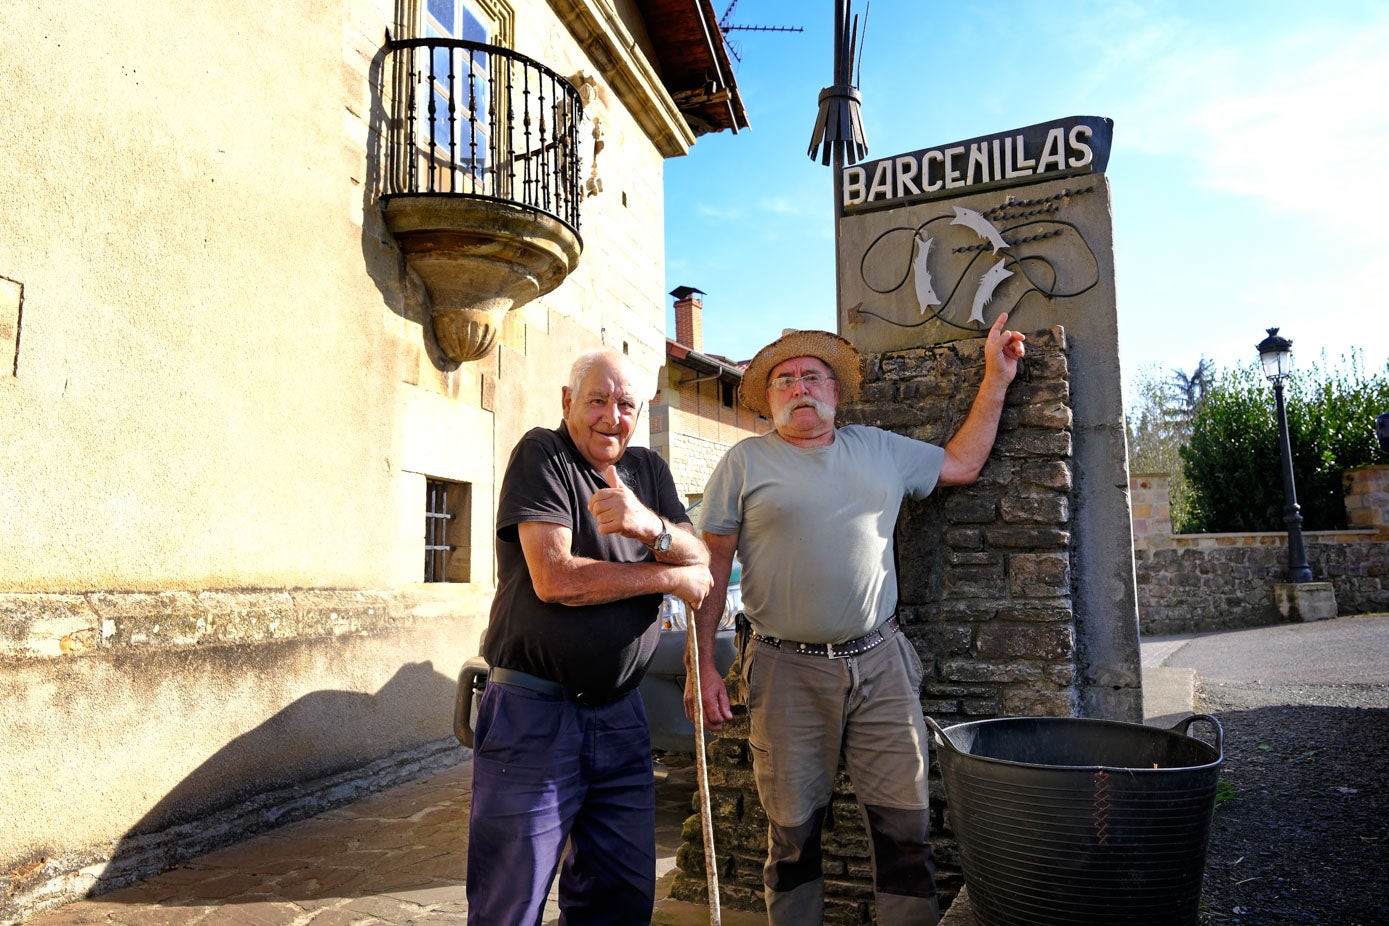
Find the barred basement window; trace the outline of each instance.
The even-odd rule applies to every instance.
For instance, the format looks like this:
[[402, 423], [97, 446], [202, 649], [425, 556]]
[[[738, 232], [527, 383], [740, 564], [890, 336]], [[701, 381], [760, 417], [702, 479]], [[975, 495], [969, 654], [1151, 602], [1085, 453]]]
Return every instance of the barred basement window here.
[[426, 485], [425, 546], [424, 582], [470, 582], [471, 540], [471, 484], [428, 479]]

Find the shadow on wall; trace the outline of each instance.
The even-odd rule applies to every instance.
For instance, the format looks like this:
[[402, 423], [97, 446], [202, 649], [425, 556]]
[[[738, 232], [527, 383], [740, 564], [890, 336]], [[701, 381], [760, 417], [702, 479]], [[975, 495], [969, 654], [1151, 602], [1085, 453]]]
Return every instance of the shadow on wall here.
[[[254, 729], [228, 742], [154, 805], [120, 840], [109, 862], [86, 896], [106, 894], [179, 863], [461, 762], [467, 755], [450, 733], [456, 683], [426, 661], [404, 665], [375, 695], [339, 690], [318, 691], [298, 699]], [[420, 728], [421, 711], [439, 719], [426, 727], [449, 733], [447, 737], [396, 749], [381, 746], [401, 741], [401, 731]]]

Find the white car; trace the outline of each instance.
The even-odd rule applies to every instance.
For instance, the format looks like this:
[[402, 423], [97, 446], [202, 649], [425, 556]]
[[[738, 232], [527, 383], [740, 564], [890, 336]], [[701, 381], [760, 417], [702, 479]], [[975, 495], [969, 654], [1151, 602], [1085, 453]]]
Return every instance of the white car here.
[[[660, 614], [661, 632], [658, 644], [640, 688], [648, 717], [653, 749], [664, 752], [693, 754], [695, 747], [695, 732], [693, 724], [686, 716], [683, 701], [686, 672], [684, 661], [688, 622], [687, 608], [684, 602], [668, 594], [663, 600]], [[729, 583], [724, 612], [715, 637], [714, 659], [719, 672], [726, 673], [736, 657], [735, 628], [737, 616], [743, 611], [740, 584], [740, 564], [735, 557]]]

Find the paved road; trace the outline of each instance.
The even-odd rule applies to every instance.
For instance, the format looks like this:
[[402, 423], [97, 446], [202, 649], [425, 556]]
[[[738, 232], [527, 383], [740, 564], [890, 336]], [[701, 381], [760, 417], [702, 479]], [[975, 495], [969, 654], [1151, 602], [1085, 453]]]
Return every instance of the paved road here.
[[1216, 633], [1145, 638], [1142, 643], [1144, 669], [1182, 670], [1195, 675], [1203, 689], [1220, 692], [1221, 698], [1246, 707], [1283, 704], [1310, 706], [1383, 706], [1385, 691], [1389, 686], [1389, 613], [1305, 623], [1285, 624]]

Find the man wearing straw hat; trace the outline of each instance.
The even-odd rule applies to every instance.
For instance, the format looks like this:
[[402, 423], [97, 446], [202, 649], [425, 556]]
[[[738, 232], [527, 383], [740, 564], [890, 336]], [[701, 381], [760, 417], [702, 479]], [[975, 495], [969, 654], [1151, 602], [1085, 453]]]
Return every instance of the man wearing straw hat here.
[[[898, 627], [893, 535], [903, 497], [924, 498], [937, 485], [966, 485], [976, 480], [991, 451], [1008, 387], [1024, 352], [1022, 333], [1005, 330], [1002, 313], [985, 339], [985, 375], [966, 421], [943, 448], [865, 425], [835, 427], [836, 407], [859, 396], [863, 358], [848, 340], [827, 331], [791, 331], [763, 349], [749, 363], [739, 389], [743, 404], [773, 420], [775, 431], [739, 442], [721, 459], [705, 490], [701, 527], [710, 552], [714, 587], [697, 614], [704, 720], [715, 731], [732, 716], [727, 690], [712, 658], [714, 634], [735, 551], [742, 557], [742, 600], [749, 626], [742, 657], [755, 779], [769, 821], [764, 883], [769, 922], [775, 926], [822, 923], [824, 903], [820, 837], [842, 753], [870, 836], [878, 924], [934, 924], [939, 917], [929, 836], [926, 732], [919, 696], [923, 673], [919, 657]], [[692, 718], [697, 707], [693, 684], [686, 684], [686, 708]]]
[[650, 449], [629, 447], [645, 394], [631, 361], [621, 353], [599, 349], [579, 356], [561, 393], [563, 420], [557, 429], [535, 428], [520, 439], [508, 463], [497, 505], [498, 587], [481, 649], [491, 668], [476, 720], [467, 870], [468, 922], [488, 926], [539, 923], [561, 858], [558, 894], [563, 923], [644, 926], [652, 919], [655, 884], [655, 800], [649, 728], [638, 687], [659, 639], [658, 607], [665, 592], [699, 605], [711, 586], [707, 550], [691, 527], [667, 465]]

